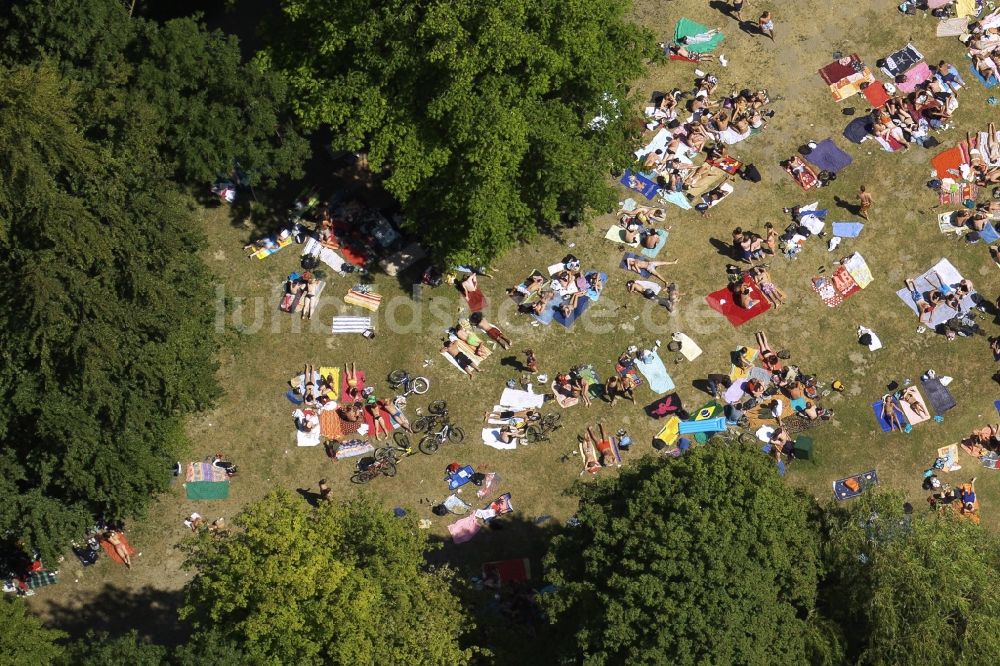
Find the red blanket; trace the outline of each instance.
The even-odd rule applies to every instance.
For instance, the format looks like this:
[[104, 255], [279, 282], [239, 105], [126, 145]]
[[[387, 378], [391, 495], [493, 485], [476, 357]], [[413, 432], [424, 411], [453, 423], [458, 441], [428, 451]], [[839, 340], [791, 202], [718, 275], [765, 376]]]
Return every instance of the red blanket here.
[[770, 304], [750, 277], [746, 277], [743, 282], [751, 287], [752, 297], [757, 303], [749, 310], [741, 307], [736, 304], [732, 291], [728, 286], [710, 294], [705, 299], [711, 308], [722, 314], [735, 326], [739, 326], [770, 309]]
[[351, 397], [348, 393], [348, 385], [347, 374], [346, 372], [342, 373], [341, 388], [341, 403], [345, 404], [353, 402], [360, 397], [360, 392], [365, 388], [365, 373], [362, 371], [356, 371], [358, 382], [357, 389], [359, 397]]
[[[99, 541], [104, 550], [112, 560], [119, 564], [126, 564], [116, 551], [114, 546], [102, 536]], [[128, 541], [123, 533], [118, 533], [118, 536], [129, 555], [129, 556], [136, 555], [136, 550]]]
[[481, 289], [478, 289], [474, 291], [467, 292], [465, 296], [467, 302], [472, 312], [479, 312], [485, 309], [487, 302], [486, 298]]
[[876, 108], [882, 108], [890, 98], [881, 81], [877, 81], [869, 85], [863, 90], [863, 94], [872, 106]]

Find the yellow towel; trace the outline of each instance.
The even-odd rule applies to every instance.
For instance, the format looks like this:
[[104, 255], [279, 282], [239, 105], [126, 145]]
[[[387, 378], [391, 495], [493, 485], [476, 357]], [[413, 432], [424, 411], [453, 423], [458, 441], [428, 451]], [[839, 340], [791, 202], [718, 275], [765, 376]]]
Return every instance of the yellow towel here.
[[339, 396], [340, 386], [340, 367], [320, 366], [319, 371], [321, 377], [333, 376], [333, 380], [332, 385], [335, 387], [333, 391], [326, 392], [328, 397], [333, 400], [337, 400]]

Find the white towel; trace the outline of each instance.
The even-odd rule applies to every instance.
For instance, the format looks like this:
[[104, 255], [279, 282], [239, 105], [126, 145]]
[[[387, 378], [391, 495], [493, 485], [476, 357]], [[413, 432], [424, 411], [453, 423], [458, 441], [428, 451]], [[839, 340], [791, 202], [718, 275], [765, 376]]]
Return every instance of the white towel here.
[[692, 361], [702, 354], [703, 350], [689, 337], [685, 334], [681, 332], [673, 333], [673, 337], [672, 339], [681, 343], [681, 347], [680, 352], [688, 361]]
[[489, 428], [482, 428], [482, 438], [485, 445], [501, 450], [507, 450], [516, 449], [517, 445], [515, 442], [507, 443], [500, 441], [499, 436], [499, 429]]
[[879, 351], [883, 346], [878, 336], [870, 329], [863, 326], [858, 326], [858, 334], [859, 340], [862, 335], [867, 334], [871, 336], [871, 342], [868, 346], [870, 351]]
[[544, 395], [516, 389], [505, 388], [500, 398], [499, 405], [507, 409], [515, 411], [525, 409], [536, 409], [542, 406], [544, 399]]

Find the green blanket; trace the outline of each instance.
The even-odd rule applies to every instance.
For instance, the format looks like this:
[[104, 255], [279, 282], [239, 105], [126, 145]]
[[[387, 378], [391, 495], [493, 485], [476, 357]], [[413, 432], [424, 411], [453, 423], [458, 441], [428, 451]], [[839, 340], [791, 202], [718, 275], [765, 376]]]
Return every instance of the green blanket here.
[[229, 481], [221, 482], [195, 481], [193, 482], [187, 482], [185, 486], [187, 499], [196, 500], [210, 500], [227, 499], [229, 492]]
[[[682, 38], [693, 38], [698, 35], [708, 32], [710, 28], [691, 20], [682, 17], [678, 22], [675, 31], [674, 40], [676, 44], [682, 44]], [[709, 40], [692, 43], [684, 44], [685, 48], [690, 52], [698, 54], [710, 52], [716, 48], [725, 37], [721, 32], [713, 35]]]

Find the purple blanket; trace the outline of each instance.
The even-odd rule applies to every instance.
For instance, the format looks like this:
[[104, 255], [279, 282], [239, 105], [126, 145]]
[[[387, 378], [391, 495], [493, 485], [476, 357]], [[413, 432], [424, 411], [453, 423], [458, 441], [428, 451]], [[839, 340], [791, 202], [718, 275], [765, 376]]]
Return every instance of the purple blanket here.
[[852, 158], [845, 152], [836, 146], [830, 138], [822, 141], [804, 158], [821, 170], [837, 173], [847, 166], [852, 163]]

